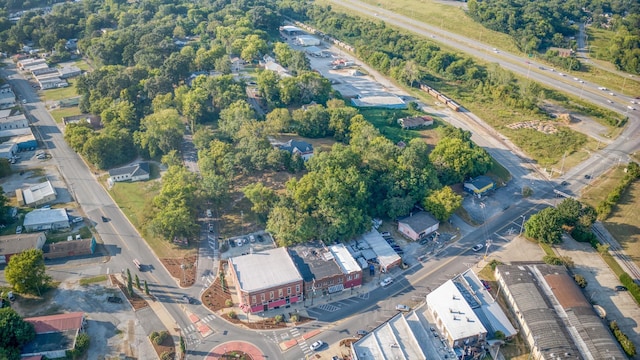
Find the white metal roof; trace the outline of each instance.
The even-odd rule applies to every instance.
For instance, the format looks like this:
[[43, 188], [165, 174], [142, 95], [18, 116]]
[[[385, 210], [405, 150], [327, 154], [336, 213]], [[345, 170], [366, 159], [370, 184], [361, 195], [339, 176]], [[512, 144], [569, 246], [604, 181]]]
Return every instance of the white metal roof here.
[[384, 268], [391, 266], [401, 260], [401, 258], [385, 240], [380, 234], [377, 230], [373, 229], [370, 231], [362, 235], [362, 238], [376, 254], [380, 265]]
[[427, 358], [422, 346], [427, 344], [422, 344], [417, 340], [413, 331], [403, 313], [399, 313], [382, 325], [351, 345], [356, 355], [357, 359], [400, 359], [404, 360], [415, 359], [423, 360]]
[[438, 314], [439, 320], [441, 320], [446, 331], [454, 341], [458, 339], [463, 339], [488, 332], [452, 280], [449, 280], [427, 295], [427, 305], [429, 309]]
[[303, 280], [293, 261], [284, 247], [258, 252], [256, 252], [245, 255], [229, 258], [229, 263], [233, 267], [238, 279], [239, 285], [243, 291], [251, 292], [299, 281]]
[[361, 269], [357, 262], [353, 257], [346, 247], [342, 244], [338, 244], [330, 246], [330, 250], [337, 262], [340, 267], [342, 268], [343, 272], [348, 274], [353, 272], [357, 272], [361, 270]]
[[48, 196], [57, 194], [50, 181], [47, 181], [42, 183], [34, 185], [27, 189], [23, 191], [24, 200], [27, 205], [35, 203], [39, 201]]
[[37, 209], [26, 214], [24, 220], [24, 227], [31, 226], [44, 225], [67, 221], [68, 223], [68, 216], [65, 208], [59, 209]]

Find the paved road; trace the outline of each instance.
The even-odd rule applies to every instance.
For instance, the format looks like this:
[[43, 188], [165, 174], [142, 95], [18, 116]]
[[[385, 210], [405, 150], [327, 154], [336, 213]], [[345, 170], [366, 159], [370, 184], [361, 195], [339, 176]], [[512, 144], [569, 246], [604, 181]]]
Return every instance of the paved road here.
[[[181, 329], [189, 329], [192, 324], [181, 305], [175, 301], [182, 295], [194, 293], [194, 288], [186, 290], [178, 287], [175, 281], [165, 269], [133, 226], [124, 215], [78, 154], [67, 145], [63, 138], [63, 134], [38, 97], [28, 81], [18, 74], [13, 63], [8, 63], [5, 68], [0, 69], [0, 76], [8, 78], [19, 98], [27, 99], [24, 109], [34, 128], [36, 137], [42, 140], [67, 183], [72, 195], [85, 212], [87, 217], [92, 220], [111, 258], [109, 262], [92, 265], [100, 267], [100, 273], [115, 273], [127, 268], [134, 269], [133, 259], [137, 259], [152, 270], [138, 273], [140, 280], [147, 280], [151, 293], [155, 296]], [[244, 339], [253, 337], [253, 333], [231, 327], [217, 319], [215, 328], [229, 328], [227, 335], [230, 339]], [[257, 346], [264, 347], [265, 353], [276, 359], [279, 351], [259, 340]], [[188, 358], [202, 358], [217, 341], [212, 341], [203, 346], [203, 350], [194, 350], [197, 356]], [[210, 313], [202, 313], [202, 307], [197, 310], [203, 318]], [[110, 220], [102, 223], [101, 216]]]

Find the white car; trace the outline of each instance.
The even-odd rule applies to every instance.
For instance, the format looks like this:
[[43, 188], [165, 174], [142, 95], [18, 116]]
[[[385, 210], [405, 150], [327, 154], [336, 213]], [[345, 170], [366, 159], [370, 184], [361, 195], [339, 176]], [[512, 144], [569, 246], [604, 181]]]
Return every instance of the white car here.
[[310, 349], [314, 351], [318, 350], [320, 348], [324, 345], [324, 342], [320, 340], [318, 340], [310, 345]]
[[407, 312], [411, 310], [412, 309], [408, 306], [401, 304], [399, 304], [394, 308], [398, 311]]
[[385, 287], [389, 285], [393, 282], [393, 279], [389, 277], [388, 277], [384, 279], [380, 282], [380, 285], [383, 287]]
[[635, 110], [635, 108], [631, 106], [627, 106], [628, 109], [631, 110]]
[[474, 246], [473, 245], [472, 250], [475, 252], [477, 252], [481, 250], [484, 246], [483, 244], [478, 244]]

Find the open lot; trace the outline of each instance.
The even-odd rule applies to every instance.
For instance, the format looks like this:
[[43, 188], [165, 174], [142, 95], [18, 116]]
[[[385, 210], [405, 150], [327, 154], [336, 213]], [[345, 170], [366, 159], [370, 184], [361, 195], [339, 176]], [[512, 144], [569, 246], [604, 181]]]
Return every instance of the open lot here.
[[69, 86], [62, 88], [42, 90], [39, 91], [42, 101], [47, 102], [56, 101], [77, 96], [77, 92], [75, 84], [76, 84], [76, 81], [72, 79], [68, 79]]
[[624, 175], [624, 169], [621, 167], [614, 167], [597, 179], [593, 179], [589, 185], [582, 190], [580, 201], [595, 207], [599, 204], [598, 203], [606, 198], [609, 192], [617, 186]]
[[78, 106], [74, 106], [72, 107], [60, 108], [53, 110], [50, 111], [51, 116], [53, 117], [56, 122], [56, 123], [61, 124], [62, 122], [62, 118], [77, 115], [81, 115], [81, 113]]
[[640, 216], [638, 216], [640, 209], [640, 181], [635, 181], [622, 195], [620, 201], [614, 208], [613, 213], [603, 222], [606, 228], [620, 244], [624, 249], [626, 254], [631, 257], [636, 264], [640, 266]]

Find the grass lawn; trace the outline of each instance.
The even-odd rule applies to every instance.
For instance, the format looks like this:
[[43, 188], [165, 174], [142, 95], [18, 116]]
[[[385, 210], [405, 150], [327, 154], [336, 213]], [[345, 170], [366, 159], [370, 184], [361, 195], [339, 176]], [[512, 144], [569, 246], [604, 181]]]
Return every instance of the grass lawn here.
[[92, 284], [97, 283], [103, 282], [107, 280], [107, 275], [99, 275], [94, 277], [84, 278], [79, 280], [79, 284], [82, 286], [87, 286]]
[[195, 251], [194, 249], [185, 249], [175, 246], [165, 239], [156, 238], [142, 231], [145, 211], [147, 205], [159, 192], [162, 186], [161, 181], [152, 180], [142, 182], [119, 182], [114, 185], [109, 192], [123, 212], [143, 236], [158, 258], [165, 258], [182, 257]]
[[80, 69], [84, 71], [90, 71], [92, 70], [88, 63], [83, 59], [81, 59], [76, 61], [75, 61], [74, 65]]
[[607, 229], [621, 245], [625, 251], [636, 263], [640, 264], [640, 216], [638, 216], [640, 208], [640, 181], [636, 180], [622, 195], [619, 202], [614, 208], [611, 215], [603, 222]]
[[609, 192], [617, 186], [624, 175], [624, 167], [615, 167], [605, 173], [597, 179], [593, 179], [590, 185], [584, 188], [581, 195], [580, 201], [595, 207], [599, 204], [598, 203], [606, 198]]
[[81, 113], [78, 106], [73, 106], [75, 107], [62, 108], [51, 110], [50, 113], [56, 122], [57, 123], [62, 123], [62, 118], [65, 117], [77, 115], [81, 115]]
[[43, 101], [47, 102], [52, 101], [56, 101], [77, 96], [76, 82], [72, 80], [66, 80], [70, 85], [64, 88], [60, 88], [44, 90], [38, 91], [41, 95]]
[[359, 111], [364, 117], [368, 121], [374, 125], [380, 132], [384, 136], [394, 143], [402, 141], [408, 144], [411, 139], [420, 138], [430, 145], [435, 146], [440, 138], [437, 128], [444, 126], [445, 123], [434, 117], [434, 124], [426, 129], [404, 130], [398, 125], [397, 120], [401, 118], [418, 115], [408, 110], [372, 109], [359, 109]]

